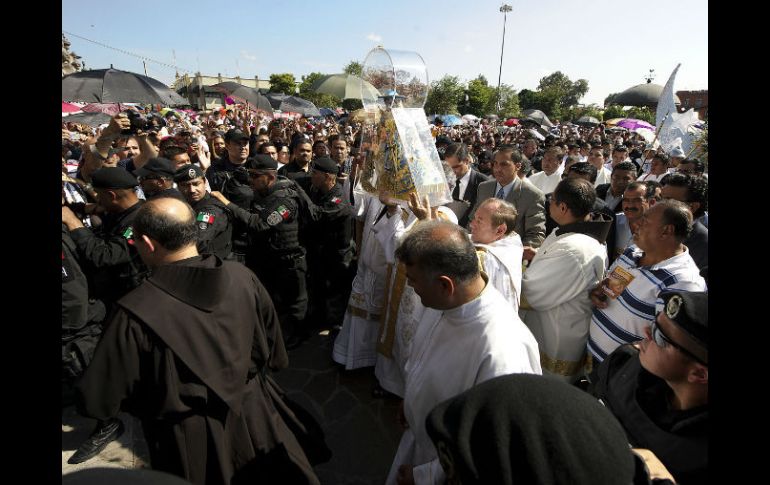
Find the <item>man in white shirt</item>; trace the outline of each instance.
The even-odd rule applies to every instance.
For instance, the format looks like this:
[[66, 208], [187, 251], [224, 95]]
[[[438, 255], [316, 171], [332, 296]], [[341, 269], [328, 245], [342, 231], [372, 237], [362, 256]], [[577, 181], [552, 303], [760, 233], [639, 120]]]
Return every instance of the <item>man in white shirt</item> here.
[[406, 266], [407, 280], [427, 308], [419, 323], [406, 366], [406, 380], [402, 421], [406, 426], [386, 483], [442, 484], [446, 480], [436, 450], [425, 428], [426, 416], [437, 404], [493, 377], [515, 373], [541, 374], [537, 344], [533, 336], [516, 314], [511, 312], [509, 304], [480, 273], [475, 250], [465, 231], [457, 225], [441, 221], [422, 222], [407, 236], [395, 254]]
[[589, 152], [588, 162], [597, 169], [597, 176], [594, 183], [594, 187], [611, 182], [611, 173], [613, 172], [605, 167], [604, 157], [604, 153], [600, 145], [593, 145]]
[[542, 160], [542, 171], [532, 175], [527, 179], [546, 195], [552, 192], [561, 180], [564, 164], [562, 163], [561, 150], [557, 147], [551, 147], [546, 150]]

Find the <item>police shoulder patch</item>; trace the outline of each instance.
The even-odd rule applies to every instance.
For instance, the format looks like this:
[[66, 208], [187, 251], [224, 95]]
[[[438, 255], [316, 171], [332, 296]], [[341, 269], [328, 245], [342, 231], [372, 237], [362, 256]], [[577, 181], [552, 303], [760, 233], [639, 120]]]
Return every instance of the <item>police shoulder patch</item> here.
[[123, 233], [123, 237], [127, 239], [128, 244], [132, 245], [134, 244], [133, 233], [133, 229], [131, 226], [127, 227]]
[[266, 221], [269, 226], [274, 226], [278, 224], [283, 221], [283, 217], [281, 215], [278, 211], [274, 211], [268, 216]]

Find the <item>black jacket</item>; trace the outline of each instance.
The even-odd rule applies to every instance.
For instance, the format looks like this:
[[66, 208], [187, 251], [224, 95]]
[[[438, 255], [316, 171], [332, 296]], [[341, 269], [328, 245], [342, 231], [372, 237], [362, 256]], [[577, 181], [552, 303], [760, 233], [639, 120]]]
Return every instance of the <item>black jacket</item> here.
[[469, 224], [470, 209], [476, 206], [477, 198], [477, 188], [480, 183], [490, 180], [490, 177], [481, 173], [474, 169], [470, 169], [470, 175], [468, 185], [462, 198], [462, 200], [468, 202], [468, 208], [462, 215], [458, 215], [458, 226], [465, 227]]
[[139, 200], [135, 205], [118, 214], [109, 214], [103, 217], [103, 223], [95, 233], [85, 227], [72, 230], [70, 236], [77, 246], [82, 267], [86, 273], [92, 276], [94, 296], [109, 305], [139, 285], [146, 276], [148, 271], [134, 246], [132, 222], [143, 202]]
[[[611, 185], [610, 182], [605, 184], [601, 184], [595, 188], [597, 196], [604, 202]], [[622, 211], [622, 200], [619, 199], [615, 206], [609, 208], [614, 214]]]
[[593, 384], [591, 392], [605, 404], [619, 420], [626, 432], [630, 444], [635, 447], [649, 449], [659, 458], [680, 485], [708, 483], [708, 406], [683, 411], [667, 410], [668, 395], [671, 391], [666, 382], [646, 371], [641, 365], [637, 350], [631, 345], [623, 345], [608, 356], [594, 372], [591, 380]]

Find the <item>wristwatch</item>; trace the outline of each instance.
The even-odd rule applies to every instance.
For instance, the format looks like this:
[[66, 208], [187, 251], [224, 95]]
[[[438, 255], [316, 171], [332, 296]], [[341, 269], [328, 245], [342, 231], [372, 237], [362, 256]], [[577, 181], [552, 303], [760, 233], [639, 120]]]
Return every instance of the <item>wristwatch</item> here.
[[82, 186], [82, 187], [84, 191], [89, 192], [93, 191], [93, 187], [91, 183], [87, 183]]

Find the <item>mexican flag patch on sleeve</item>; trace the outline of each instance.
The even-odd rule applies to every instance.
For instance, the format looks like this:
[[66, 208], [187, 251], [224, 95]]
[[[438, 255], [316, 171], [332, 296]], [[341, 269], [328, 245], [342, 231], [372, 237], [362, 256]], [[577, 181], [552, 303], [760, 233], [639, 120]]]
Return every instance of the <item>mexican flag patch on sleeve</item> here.
[[127, 239], [128, 244], [132, 245], [134, 244], [133, 235], [133, 228], [130, 226], [125, 229], [125, 230], [123, 234], [123, 237]]
[[289, 218], [291, 214], [289, 210], [283, 205], [280, 205], [276, 210], [281, 217], [285, 220], [289, 219]]
[[204, 212], [200, 212], [197, 216], [197, 221], [199, 222], [203, 222], [209, 224], [213, 224], [215, 218], [212, 214]]

